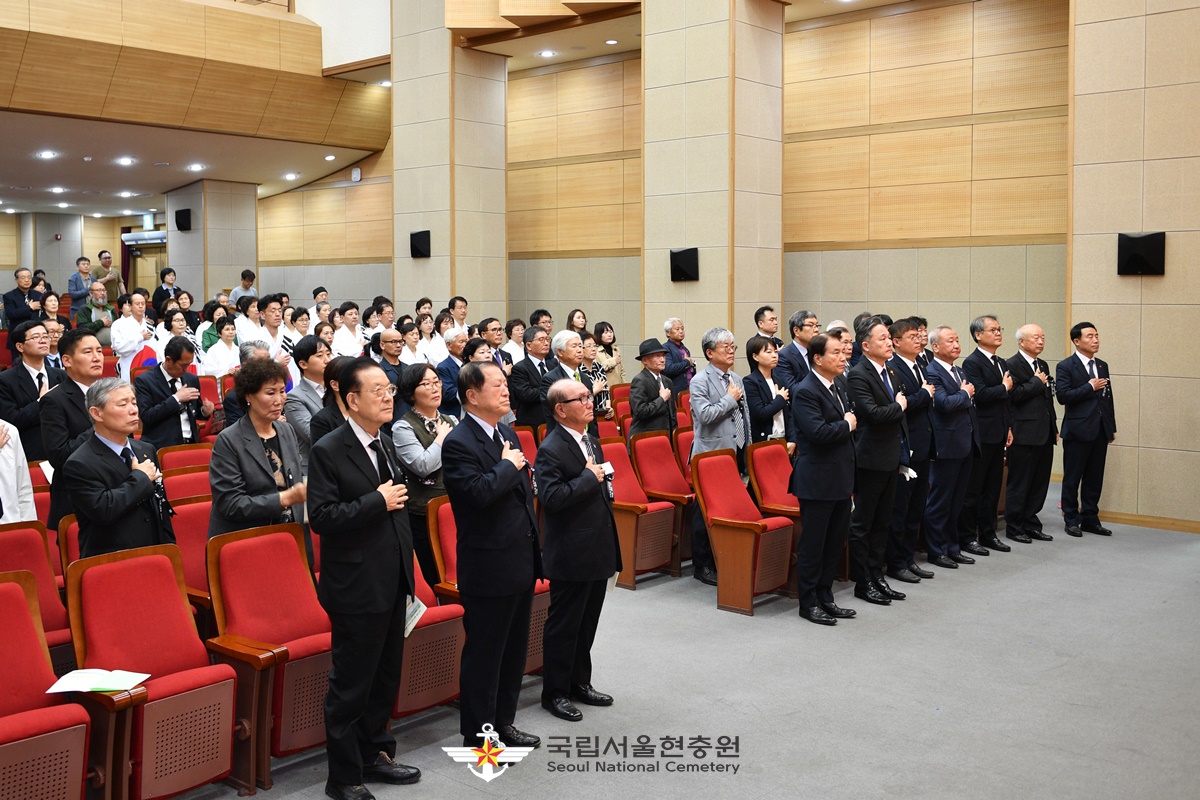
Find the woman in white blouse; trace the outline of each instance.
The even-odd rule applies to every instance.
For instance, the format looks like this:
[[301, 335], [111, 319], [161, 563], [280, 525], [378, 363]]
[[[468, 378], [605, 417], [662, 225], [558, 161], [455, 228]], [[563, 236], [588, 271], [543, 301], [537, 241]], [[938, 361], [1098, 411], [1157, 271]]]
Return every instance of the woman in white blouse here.
[[399, 330], [404, 342], [400, 352], [400, 361], [403, 365], [428, 363], [424, 354], [419, 347], [421, 335], [416, 324], [409, 322], [402, 325]]
[[154, 348], [158, 362], [162, 363], [164, 359], [164, 351], [167, 343], [176, 336], [182, 336], [191, 341], [196, 351], [194, 361], [198, 371], [203, 362], [203, 355], [194, 335], [188, 331], [186, 315], [178, 307], [166, 312], [161, 323], [165, 333], [154, 340]]
[[218, 340], [212, 345], [206, 353], [202, 369], [202, 374], [220, 377], [229, 373], [240, 366], [239, 347], [236, 341], [236, 326], [233, 320], [226, 316], [217, 320], [213, 325], [218, 334]]

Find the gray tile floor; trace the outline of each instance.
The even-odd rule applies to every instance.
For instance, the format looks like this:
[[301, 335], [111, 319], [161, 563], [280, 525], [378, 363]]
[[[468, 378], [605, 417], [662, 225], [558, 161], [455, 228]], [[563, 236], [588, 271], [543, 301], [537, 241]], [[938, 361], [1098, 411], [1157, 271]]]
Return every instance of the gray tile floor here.
[[[838, 603], [858, 609], [860, 617], [827, 629], [799, 620], [794, 600], [760, 599], [752, 618], [716, 610], [714, 590], [689, 578], [645, 578], [636, 592], [619, 590], [608, 597], [594, 654], [596, 687], [617, 697], [613, 708], [584, 709], [584, 721], [574, 724], [554, 719], [539, 706], [540, 679], [527, 677], [517, 726], [543, 736], [629, 737], [738, 736], [740, 757], [683, 762], [737, 764], [737, 774], [667, 772], [666, 759], [566, 758], [544, 747], [488, 784], [439, 750], [458, 743], [456, 710], [435, 709], [395, 725], [402, 761], [421, 767], [424, 779], [413, 787], [372, 786], [378, 798], [586, 798], [594, 797], [719, 798], [744, 797], [901, 798], [1194, 798], [1200, 795], [1200, 689], [1196, 688], [1200, 658], [1200, 535], [1113, 525], [1114, 537], [1062, 535], [1052, 501], [1044, 518], [1055, 541], [1022, 545], [912, 587], [907, 600], [882, 609], [855, 600], [848, 584], [838, 591]], [[318, 750], [276, 762], [274, 789], [258, 794], [268, 798], [321, 798], [325, 777], [324, 752]], [[659, 772], [597, 773], [596, 763], [657, 763]], [[236, 797], [230, 787], [208, 787], [185, 796], [191, 800]], [[551, 762], [590, 765], [590, 772], [552, 772]]]

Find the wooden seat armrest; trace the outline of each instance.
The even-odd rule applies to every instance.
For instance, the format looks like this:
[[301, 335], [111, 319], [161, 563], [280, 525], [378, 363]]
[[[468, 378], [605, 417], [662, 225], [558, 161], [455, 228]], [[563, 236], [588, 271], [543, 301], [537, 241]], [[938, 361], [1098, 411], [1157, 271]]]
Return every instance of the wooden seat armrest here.
[[795, 518], [799, 516], [800, 512], [799, 508], [772, 504], [760, 504], [759, 507], [763, 514], [767, 516], [777, 516]]
[[195, 605], [207, 609], [211, 609], [212, 605], [211, 596], [208, 592], [190, 587], [186, 587], [187, 596], [190, 602]]
[[685, 495], [645, 490], [647, 497], [651, 499], [660, 500], [686, 505], [694, 501], [694, 494], [689, 494]]
[[618, 501], [613, 501], [612, 505], [613, 511], [620, 511], [631, 512], [637, 515], [646, 513], [647, 509], [647, 505], [636, 503], [629, 503]]
[[148, 693], [144, 686], [140, 685], [127, 690], [112, 692], [71, 692], [72, 699], [84, 706], [97, 705], [107, 712], [114, 713], [136, 705], [143, 704], [147, 701]]
[[267, 643], [232, 634], [227, 634], [222, 636], [212, 638], [207, 641], [208, 648], [215, 653], [246, 663], [259, 671], [266, 670], [286, 662], [289, 656], [286, 646]]
[[460, 592], [456, 583], [446, 582], [441, 582], [433, 587], [436, 596], [457, 602], [460, 600]]
[[767, 526], [761, 521], [736, 520], [717, 517], [712, 517], [709, 521], [710, 526], [714, 526], [718, 525], [757, 532], [765, 532]]

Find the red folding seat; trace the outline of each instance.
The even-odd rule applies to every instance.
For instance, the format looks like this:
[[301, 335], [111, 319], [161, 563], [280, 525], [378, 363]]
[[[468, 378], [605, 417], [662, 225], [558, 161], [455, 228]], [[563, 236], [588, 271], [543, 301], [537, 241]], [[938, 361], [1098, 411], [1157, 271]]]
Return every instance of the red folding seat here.
[[614, 491], [613, 512], [619, 540], [623, 567], [617, 577], [617, 585], [631, 590], [636, 589], [636, 575], [656, 570], [669, 570], [674, 546], [676, 506], [669, 501], [651, 501], [645, 493], [631, 463], [624, 439], [620, 437], [601, 442], [604, 460], [613, 467], [613, 487]]
[[75, 668], [75, 658], [67, 612], [60, 596], [53, 572], [45, 527], [38, 521], [0, 525], [0, 572], [23, 570], [31, 573], [36, 585], [41, 624], [55, 674], [62, 675]]
[[462, 648], [466, 639], [462, 605], [452, 604], [438, 606], [436, 596], [423, 577], [419, 565], [414, 557], [414, 577], [417, 584], [415, 595], [428, 607], [406, 639], [403, 657], [401, 682], [392, 716], [398, 718], [450, 701], [458, 697]]
[[613, 384], [610, 388], [610, 396], [615, 408], [616, 403], [623, 401], [628, 401], [630, 397], [631, 385], [630, 383]]
[[208, 465], [185, 467], [163, 472], [164, 489], [168, 500], [172, 503], [185, 498], [211, 496], [211, 488]]
[[691, 454], [694, 438], [694, 431], [690, 424], [682, 424], [672, 432], [672, 446], [682, 473], [689, 486], [694, 487], [694, 481], [691, 469]]
[[707, 525], [718, 576], [717, 594], [718, 608], [753, 615], [753, 596], [781, 589], [787, 581], [792, 539], [793, 522], [785, 517], [765, 517], [755, 505], [741, 480], [734, 451], [726, 449], [698, 454], [691, 460], [698, 503]]
[[537, 451], [537, 441], [534, 429], [530, 426], [514, 426], [513, 429], [517, 435], [520, 443], [520, 448], [526, 459], [532, 465], [535, 463]]
[[178, 445], [160, 448], [158, 452], [159, 469], [164, 472], [187, 467], [203, 466], [207, 467], [211, 461], [213, 444], [203, 443]]
[[672, 447], [671, 440], [664, 431], [652, 431], [634, 435], [630, 440], [630, 453], [631, 461], [645, 493], [652, 500], [671, 502], [676, 507], [671, 566], [667, 574], [678, 577], [681, 573], [681, 564], [691, 559], [691, 531], [695, 502], [695, 494], [683, 475]]
[[610, 420], [601, 418], [596, 420], [600, 440], [618, 437], [621, 435], [617, 422]]
[[48, 487], [50, 483], [42, 467], [42, 461], [35, 461], [28, 464], [31, 482], [35, 490], [41, 487]]

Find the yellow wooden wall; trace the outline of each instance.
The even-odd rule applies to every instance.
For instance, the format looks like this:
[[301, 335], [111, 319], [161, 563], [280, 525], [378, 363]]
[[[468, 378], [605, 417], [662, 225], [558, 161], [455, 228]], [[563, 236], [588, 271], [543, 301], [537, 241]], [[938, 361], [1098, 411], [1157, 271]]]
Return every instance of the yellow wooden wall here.
[[14, 214], [0, 214], [0, 269], [9, 270], [15, 269], [18, 265], [19, 257], [19, 227], [18, 216]]
[[640, 248], [642, 241], [641, 145], [642, 139], [641, 60], [635, 59], [550, 71], [536, 70], [509, 77], [507, 100], [507, 206], [508, 250], [514, 254], [607, 251]]
[[85, 216], [83, 220], [82, 254], [89, 258], [94, 266], [99, 265], [98, 254], [101, 250], [107, 249], [113, 254], [113, 266], [121, 268], [121, 226], [126, 225], [133, 226], [135, 230], [142, 230], [142, 217], [117, 218], [113, 217], [94, 218]]
[[[392, 150], [390, 141], [384, 150], [327, 177], [292, 191], [260, 200], [258, 204], [258, 256], [260, 265], [391, 262], [393, 254]], [[350, 171], [355, 165], [362, 170], [361, 183], [350, 183]]]
[[874, 241], [1063, 235], [1067, 224], [1068, 0], [984, 0], [947, 5], [939, 0], [900, 14], [886, 7], [843, 17], [792, 24], [785, 38], [784, 139], [784, 239], [791, 249], [820, 249], [823, 243], [861, 243]]

